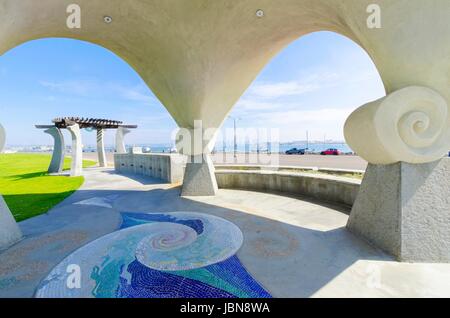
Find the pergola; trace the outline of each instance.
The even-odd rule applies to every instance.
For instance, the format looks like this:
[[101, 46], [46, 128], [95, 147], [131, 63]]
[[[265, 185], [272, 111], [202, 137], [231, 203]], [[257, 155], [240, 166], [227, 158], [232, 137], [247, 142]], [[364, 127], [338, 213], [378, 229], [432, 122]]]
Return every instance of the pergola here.
[[[114, 120], [102, 119], [91, 118], [69, 117], [63, 118], [56, 118], [52, 120], [56, 127], [61, 128], [59, 129], [64, 129], [76, 123], [79, 125], [80, 129], [91, 128], [112, 129], [116, 129], [120, 127], [124, 122]], [[131, 125], [128, 127], [134, 128], [138, 127], [135, 125]]]
[[116, 138], [116, 153], [126, 153], [124, 140], [124, 136], [130, 132], [130, 129], [136, 129], [138, 125], [125, 125], [120, 121], [105, 119], [90, 118], [70, 117], [64, 117], [52, 119], [53, 125], [36, 125], [36, 128], [43, 129], [54, 138], [54, 148], [51, 162], [48, 171], [50, 173], [57, 173], [62, 172], [63, 168], [65, 153], [65, 144], [61, 129], [66, 129], [71, 133], [72, 139], [72, 157], [71, 176], [79, 176], [82, 172], [82, 145], [80, 129], [95, 129], [97, 132], [97, 148], [99, 165], [103, 168], [107, 166], [106, 156], [104, 144], [104, 131], [107, 129], [117, 129]]

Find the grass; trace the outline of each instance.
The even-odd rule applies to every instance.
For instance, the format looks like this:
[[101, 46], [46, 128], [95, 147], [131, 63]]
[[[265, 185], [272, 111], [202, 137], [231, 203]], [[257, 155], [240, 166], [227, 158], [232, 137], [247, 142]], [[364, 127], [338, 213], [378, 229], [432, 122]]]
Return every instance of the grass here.
[[[0, 192], [3, 196], [11, 211], [16, 220], [21, 221], [45, 213], [53, 207], [75, 192], [84, 183], [84, 177], [50, 176], [46, 173], [51, 159], [51, 155], [43, 154], [0, 154]], [[97, 164], [93, 161], [83, 161], [83, 166], [88, 167]], [[71, 162], [71, 158], [66, 158], [64, 168], [69, 170]]]

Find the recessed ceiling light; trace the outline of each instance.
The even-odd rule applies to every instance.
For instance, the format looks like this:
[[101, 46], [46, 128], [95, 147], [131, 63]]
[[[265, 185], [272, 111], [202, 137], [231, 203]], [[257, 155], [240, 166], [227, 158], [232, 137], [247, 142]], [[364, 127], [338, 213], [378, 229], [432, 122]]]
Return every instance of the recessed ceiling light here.
[[256, 15], [259, 19], [260, 18], [264, 17], [264, 11], [260, 9], [256, 11]]
[[104, 16], [104, 22], [108, 24], [112, 23], [113, 20], [112, 17], [108, 16]]

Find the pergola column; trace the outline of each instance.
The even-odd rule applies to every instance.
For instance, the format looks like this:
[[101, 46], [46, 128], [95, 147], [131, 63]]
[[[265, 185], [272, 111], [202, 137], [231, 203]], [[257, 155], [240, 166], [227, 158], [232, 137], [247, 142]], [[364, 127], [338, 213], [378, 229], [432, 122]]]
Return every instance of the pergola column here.
[[2, 196], [0, 194], [0, 251], [9, 247], [19, 241], [22, 237], [22, 233]]
[[98, 162], [100, 167], [107, 167], [107, 162], [105, 150], [104, 141], [104, 129], [100, 128], [97, 128], [97, 144]]
[[48, 170], [49, 173], [61, 173], [63, 170], [65, 154], [65, 144], [63, 135], [60, 129], [56, 127], [52, 127], [45, 130], [44, 132], [52, 136], [54, 140], [54, 145], [52, 157]]
[[82, 141], [80, 128], [78, 124], [72, 124], [74, 125], [67, 126], [67, 130], [70, 132], [72, 139], [72, 158], [71, 171], [70, 175], [73, 176], [78, 176], [82, 175]]
[[125, 135], [126, 135], [131, 132], [131, 130], [125, 127], [119, 126], [116, 133], [116, 153], [121, 154], [126, 153], [125, 141], [124, 140]]

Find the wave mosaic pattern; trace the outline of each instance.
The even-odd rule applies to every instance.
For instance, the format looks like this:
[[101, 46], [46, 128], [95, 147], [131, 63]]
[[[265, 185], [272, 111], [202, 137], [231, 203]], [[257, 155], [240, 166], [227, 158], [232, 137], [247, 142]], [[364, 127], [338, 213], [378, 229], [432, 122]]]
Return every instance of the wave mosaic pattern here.
[[[56, 267], [41, 284], [35, 297], [53, 297], [142, 298], [235, 298], [264, 298], [272, 296], [252, 278], [235, 255], [243, 243], [243, 235], [237, 226], [230, 222], [221, 218], [205, 214], [184, 212], [158, 214], [123, 213], [122, 230], [110, 234], [88, 244], [72, 254]], [[66, 269], [80, 266], [81, 280], [80, 288], [69, 289], [67, 281], [73, 279], [73, 273]]]

